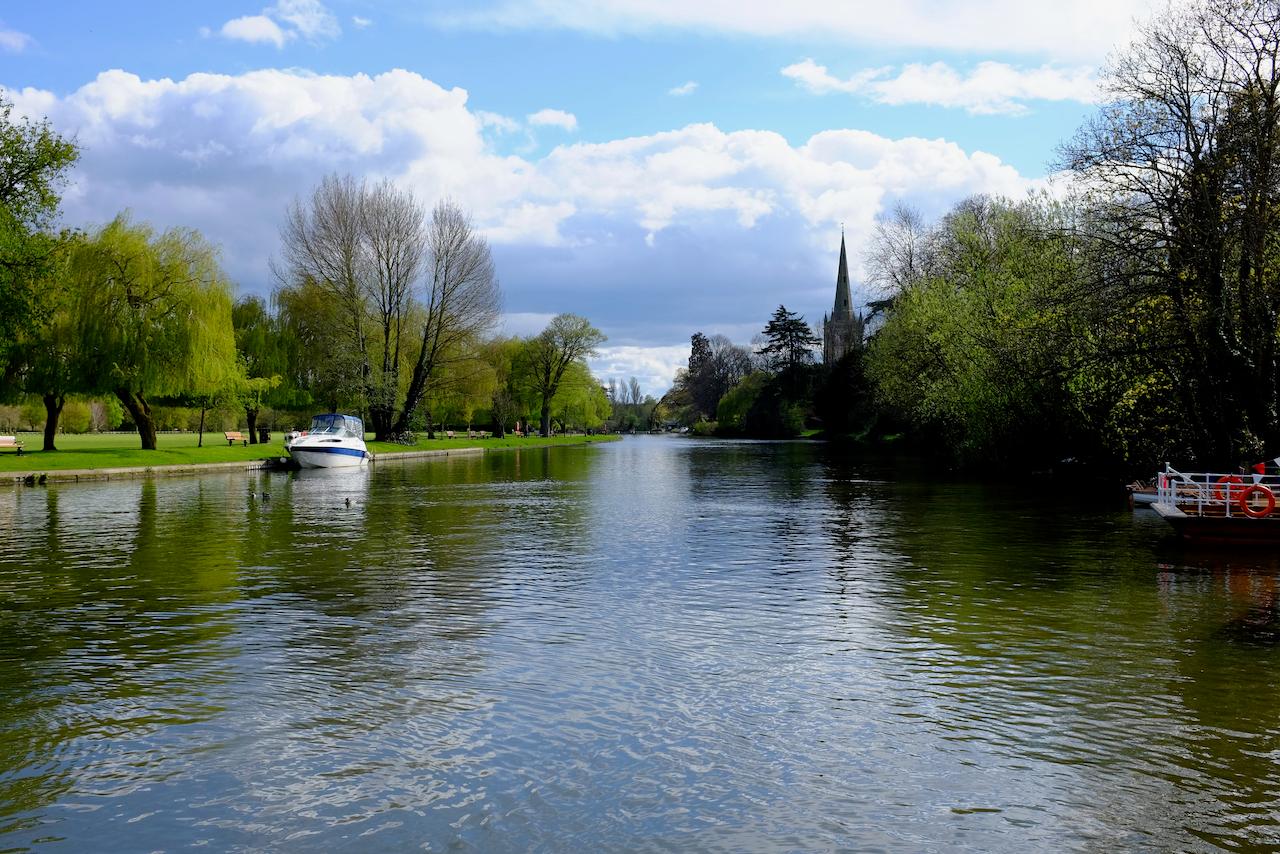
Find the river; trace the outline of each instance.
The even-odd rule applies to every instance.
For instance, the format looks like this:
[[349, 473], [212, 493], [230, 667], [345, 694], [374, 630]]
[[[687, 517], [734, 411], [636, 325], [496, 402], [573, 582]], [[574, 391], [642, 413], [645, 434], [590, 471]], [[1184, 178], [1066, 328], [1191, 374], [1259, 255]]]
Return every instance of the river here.
[[1037, 490], [941, 480], [917, 465], [805, 443], [723, 442], [644, 436], [602, 446], [513, 451], [344, 472], [243, 473], [0, 490], [0, 850], [70, 851], [277, 850], [684, 851], [946, 851], [1251, 850], [1280, 845], [1280, 644], [1276, 561], [1267, 553], [1184, 552], [1154, 515]]

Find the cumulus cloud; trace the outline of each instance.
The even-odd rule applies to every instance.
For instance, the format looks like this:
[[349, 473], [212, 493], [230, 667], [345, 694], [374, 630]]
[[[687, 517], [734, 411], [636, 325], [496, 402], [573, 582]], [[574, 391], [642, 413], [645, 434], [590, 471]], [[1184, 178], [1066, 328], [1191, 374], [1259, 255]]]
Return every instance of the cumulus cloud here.
[[286, 32], [270, 18], [263, 15], [241, 17], [227, 21], [220, 29], [220, 34], [226, 38], [254, 43], [270, 43], [281, 49], [287, 40]]
[[[854, 265], [881, 209], [903, 200], [934, 216], [965, 195], [982, 192], [1019, 196], [1035, 183], [989, 153], [965, 150], [947, 139], [889, 138], [857, 129], [829, 129], [797, 144], [770, 130], [725, 131], [707, 122], [636, 137], [562, 145], [536, 159], [502, 153], [489, 138], [502, 119], [472, 108], [464, 89], [445, 88], [409, 70], [347, 77], [278, 69], [148, 80], [119, 70], [105, 72], [65, 96], [38, 89], [5, 90], [21, 114], [48, 118], [59, 131], [76, 137], [84, 152], [63, 202], [68, 225], [101, 224], [123, 208], [160, 226], [195, 226], [223, 247], [226, 270], [247, 291], [269, 288], [268, 261], [278, 250], [278, 229], [286, 203], [332, 172], [391, 178], [429, 204], [448, 194], [471, 211], [477, 228], [492, 241], [509, 312], [540, 318], [566, 310], [587, 315], [610, 335], [610, 347], [673, 347], [695, 330], [723, 331], [744, 343], [780, 301], [813, 317], [830, 305], [840, 222], [845, 222]], [[618, 374], [643, 376], [640, 365], [618, 361]]]
[[351, 19], [354, 26], [359, 29], [363, 29], [369, 27], [373, 23], [371, 19], [365, 18], [354, 14]]
[[834, 77], [826, 67], [807, 58], [780, 71], [810, 91], [818, 94], [839, 93], [863, 95], [879, 103], [891, 105], [922, 104], [964, 109], [973, 114], [1022, 113], [1027, 110], [1026, 102], [1038, 100], [1092, 102], [1098, 98], [1098, 83], [1093, 70], [1082, 67], [1063, 69], [1047, 65], [1023, 70], [1001, 62], [981, 62], [966, 75], [941, 62], [907, 65], [896, 71], [891, 68], [864, 69], [847, 78]]
[[690, 95], [698, 88], [699, 84], [695, 81], [690, 80], [680, 85], [673, 87], [668, 90], [668, 94], [674, 96], [685, 96]]
[[[342, 32], [337, 20], [319, 0], [280, 0], [274, 5], [263, 9], [260, 14], [235, 18], [224, 23], [219, 32], [226, 38], [254, 43], [269, 43], [280, 49], [290, 40], [300, 37], [313, 41], [335, 38]], [[370, 22], [360, 23], [363, 19], [356, 17], [357, 26], [365, 26]]]
[[34, 41], [28, 34], [6, 27], [0, 23], [0, 50], [9, 53], [23, 53]]
[[562, 110], [546, 108], [529, 115], [527, 119], [531, 126], [549, 126], [558, 127], [568, 132], [576, 131], [578, 126], [577, 118], [571, 113]]
[[1040, 54], [1061, 59], [1100, 59], [1132, 30], [1135, 17], [1146, 17], [1155, 7], [1149, 0], [1078, 0], [1069, 4], [1053, 0], [988, 0], [982, 3], [939, 3], [934, 0], [903, 0], [891, 4], [874, 0], [743, 0], [733, 3], [716, 0], [501, 0], [485, 4], [455, 0], [452, 10], [437, 11], [434, 18], [444, 25], [495, 28], [563, 28], [605, 35], [644, 34], [659, 28], [772, 38], [809, 38], [844, 44], [1030, 54]]

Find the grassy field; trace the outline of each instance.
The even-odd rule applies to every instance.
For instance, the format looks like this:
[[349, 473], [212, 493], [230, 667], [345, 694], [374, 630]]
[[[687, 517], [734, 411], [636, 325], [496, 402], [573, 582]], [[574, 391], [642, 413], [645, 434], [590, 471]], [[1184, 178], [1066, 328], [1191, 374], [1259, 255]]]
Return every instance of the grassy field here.
[[[229, 447], [222, 433], [204, 433], [204, 447], [197, 447], [197, 434], [159, 434], [157, 451], [142, 451], [137, 434], [106, 434], [60, 435], [57, 439], [58, 451], [41, 452], [42, 438], [40, 434], [24, 433], [18, 436], [25, 446], [22, 456], [9, 449], [0, 450], [0, 472], [31, 471], [37, 472], [76, 469], [91, 469], [144, 466], [184, 465], [265, 459], [285, 456], [281, 433], [273, 433], [273, 441], [267, 444]], [[369, 450], [376, 455], [391, 455], [399, 452], [477, 447], [492, 448], [525, 448], [606, 441], [617, 437], [603, 436], [559, 436], [548, 439], [535, 438], [473, 439], [462, 438], [429, 440], [423, 437], [413, 446], [368, 441]]]

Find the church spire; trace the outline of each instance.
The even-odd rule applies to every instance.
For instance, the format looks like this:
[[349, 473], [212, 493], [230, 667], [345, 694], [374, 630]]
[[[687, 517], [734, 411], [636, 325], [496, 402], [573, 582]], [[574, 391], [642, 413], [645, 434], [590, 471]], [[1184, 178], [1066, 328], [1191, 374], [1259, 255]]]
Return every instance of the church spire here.
[[844, 233], [842, 228], [841, 242], [836, 285], [836, 292], [832, 319], [838, 319], [843, 320], [852, 318], [852, 308]]

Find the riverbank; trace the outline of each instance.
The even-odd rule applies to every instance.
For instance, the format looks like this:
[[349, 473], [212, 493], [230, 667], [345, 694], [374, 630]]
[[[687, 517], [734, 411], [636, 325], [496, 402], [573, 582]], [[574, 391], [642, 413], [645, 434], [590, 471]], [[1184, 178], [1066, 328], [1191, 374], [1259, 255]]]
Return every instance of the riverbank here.
[[[48, 482], [139, 477], [217, 470], [240, 470], [266, 467], [286, 456], [282, 440], [254, 445], [228, 445], [223, 433], [204, 433], [203, 447], [197, 446], [198, 436], [192, 433], [158, 435], [157, 451], [139, 450], [137, 434], [96, 434], [58, 437], [59, 451], [0, 452], [0, 483], [18, 484], [29, 478], [37, 482]], [[431, 440], [422, 437], [412, 446], [369, 441], [368, 447], [378, 460], [407, 459], [499, 450], [585, 444], [618, 440], [619, 436], [570, 436], [487, 439], [447, 438]], [[20, 437], [29, 448], [41, 444], [39, 434], [24, 434]]]

